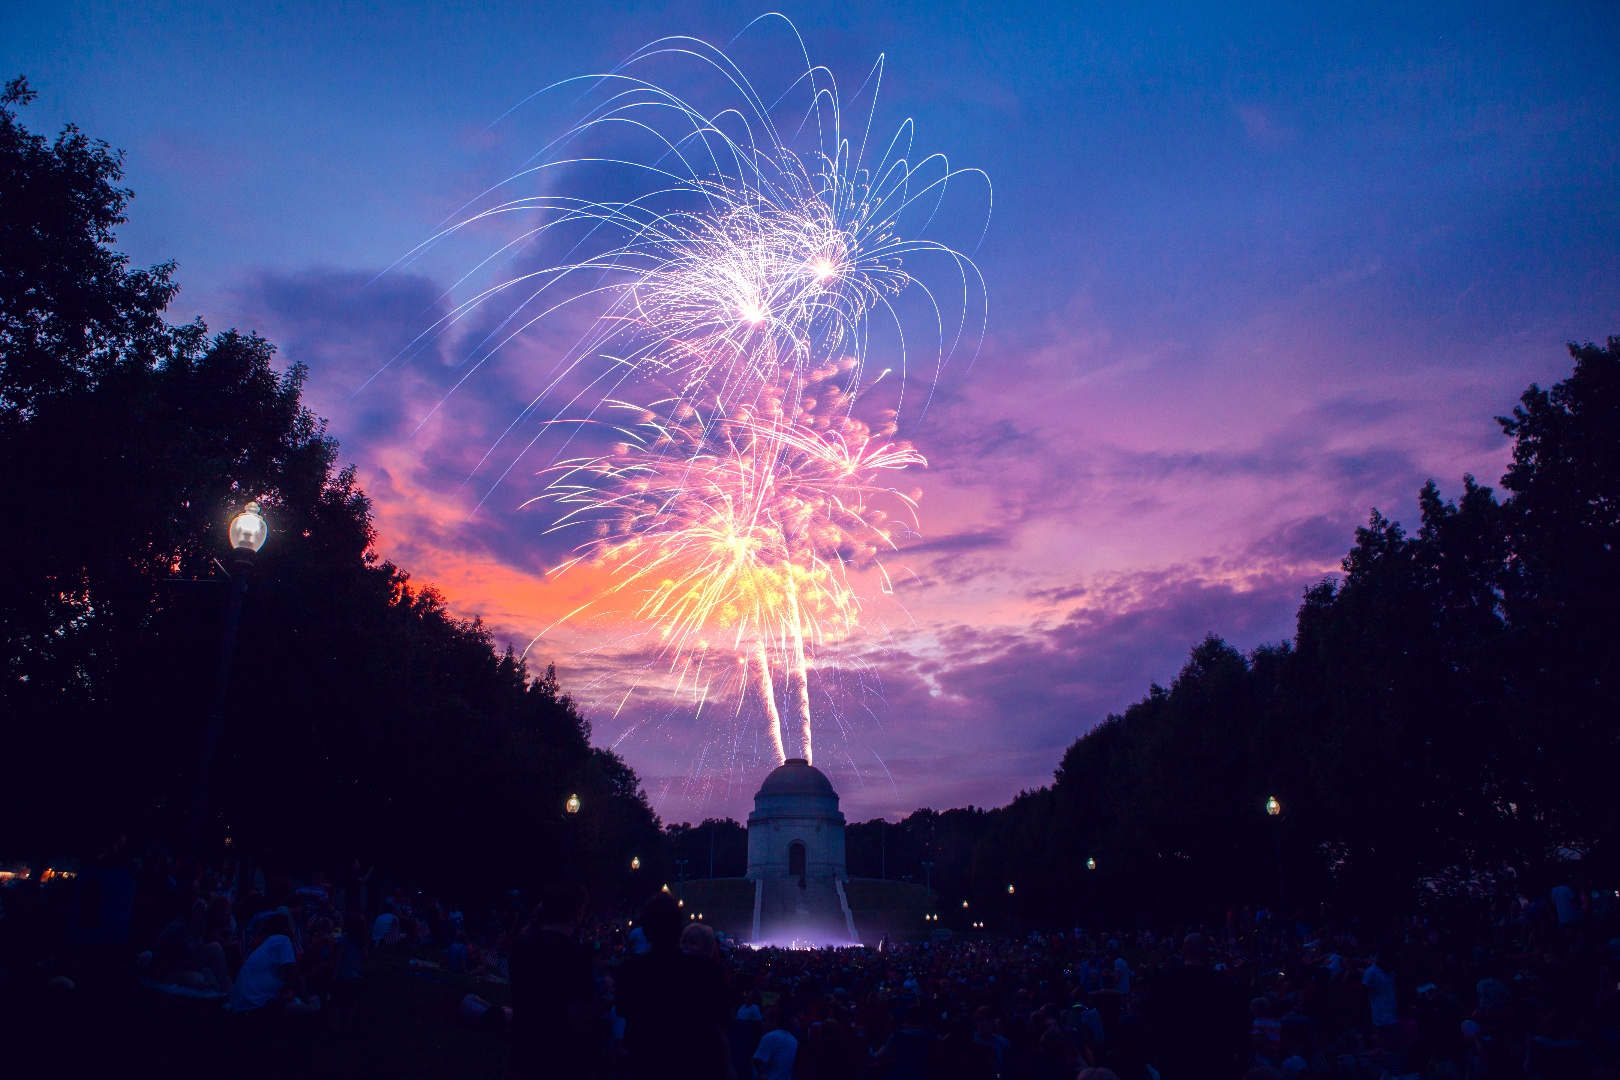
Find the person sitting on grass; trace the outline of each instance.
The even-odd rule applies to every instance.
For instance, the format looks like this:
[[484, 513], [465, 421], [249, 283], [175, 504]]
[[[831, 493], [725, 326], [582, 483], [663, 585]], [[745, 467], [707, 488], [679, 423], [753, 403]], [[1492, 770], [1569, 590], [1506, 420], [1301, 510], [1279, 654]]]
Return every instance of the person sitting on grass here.
[[197, 900], [190, 907], [187, 913], [175, 919], [159, 934], [153, 949], [152, 981], [156, 983], [172, 983], [195, 990], [209, 990], [209, 977], [217, 989], [228, 994], [233, 990], [233, 982], [228, 972], [224, 950], [219, 943], [205, 941], [207, 917], [209, 909], [207, 901]]
[[236, 979], [229, 1001], [231, 1011], [241, 1014], [282, 1007], [284, 995], [291, 986], [303, 993], [303, 980], [298, 970], [297, 959], [292, 945], [290, 921], [286, 915], [276, 911], [264, 921]]
[[365, 917], [357, 912], [351, 912], [344, 918], [344, 932], [338, 948], [330, 995], [333, 1012], [333, 1023], [339, 1034], [348, 1034], [353, 1028], [358, 1009], [363, 977], [363, 967], [367, 951], [367, 929]]

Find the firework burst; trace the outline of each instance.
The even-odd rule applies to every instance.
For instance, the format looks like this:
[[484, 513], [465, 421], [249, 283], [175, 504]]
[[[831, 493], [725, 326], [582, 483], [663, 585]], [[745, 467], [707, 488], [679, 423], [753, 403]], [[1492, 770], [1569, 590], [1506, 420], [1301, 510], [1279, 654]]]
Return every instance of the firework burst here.
[[[882, 59], [857, 93], [867, 112], [851, 131], [832, 73], [811, 63], [796, 30], [783, 19], [804, 67], [780, 95], [762, 95], [728, 52], [684, 36], [653, 41], [609, 74], [574, 80], [582, 118], [429, 243], [484, 225], [519, 223], [456, 287], [464, 296], [414, 346], [472, 326], [462, 382], [504, 348], [545, 325], [586, 327], [541, 382], [543, 387], [479, 467], [510, 438], [521, 444], [502, 477], [551, 432], [565, 430], [532, 505], [554, 507], [552, 529], [585, 533], [570, 566], [586, 560], [611, 570], [611, 584], [588, 606], [599, 614], [618, 602], [680, 685], [706, 698], [719, 691], [758, 704], [776, 761], [786, 756], [785, 716], [801, 756], [812, 754], [811, 670], [817, 658], [856, 633], [865, 607], [854, 576], [861, 570], [890, 592], [884, 557], [913, 526], [916, 492], [897, 487], [901, 473], [926, 462], [897, 432], [907, 386], [930, 388], [953, 353], [983, 336], [983, 283], [969, 258], [925, 234], [939, 220], [949, 185], [982, 172], [952, 169], [939, 154], [913, 160], [911, 121], [886, 141], [871, 139]], [[670, 63], [690, 65], [679, 94], [649, 72]], [[920, 340], [933, 363], [913, 371]], [[874, 347], [884, 359], [882, 371], [867, 370]]]
[[[876, 428], [850, 414], [854, 402], [834, 380], [851, 366], [848, 362], [796, 379], [782, 379], [758, 404], [708, 412], [682, 402], [662, 402], [664, 412], [620, 405], [639, 414], [635, 426], [618, 429], [626, 438], [603, 453], [559, 463], [543, 496], [564, 508], [554, 530], [589, 524], [596, 535], [582, 547], [579, 559], [598, 559], [616, 572], [609, 594], [634, 596], [633, 617], [652, 627], [661, 654], [689, 683], [699, 684], [715, 654], [738, 658], [743, 689], [752, 688], [767, 720], [769, 743], [778, 761], [787, 755], [777, 686], [781, 684], [801, 753], [808, 761], [813, 750], [808, 661], [815, 649], [845, 639], [858, 625], [862, 602], [849, 571], [874, 567], [887, 586], [882, 556], [896, 549], [896, 537], [911, 530], [916, 494], [888, 482], [897, 472], [926, 463], [913, 446], [895, 437], [892, 419]], [[899, 506], [906, 517], [891, 516], [883, 504]]]

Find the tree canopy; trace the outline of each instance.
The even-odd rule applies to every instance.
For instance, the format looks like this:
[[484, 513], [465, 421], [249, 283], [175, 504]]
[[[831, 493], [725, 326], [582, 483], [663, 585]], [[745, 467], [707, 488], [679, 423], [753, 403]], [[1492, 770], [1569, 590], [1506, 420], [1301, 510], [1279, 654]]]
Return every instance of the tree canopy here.
[[[949, 895], [977, 899], [974, 910], [1051, 923], [1209, 916], [1245, 904], [1277, 905], [1285, 887], [1291, 907], [1324, 903], [1359, 912], [1408, 910], [1426, 900], [1477, 894], [1494, 882], [1537, 893], [1553, 878], [1604, 880], [1620, 871], [1620, 808], [1611, 793], [1620, 753], [1620, 337], [1602, 345], [1570, 345], [1573, 373], [1548, 391], [1532, 385], [1500, 426], [1515, 442], [1502, 498], [1467, 476], [1453, 502], [1431, 480], [1419, 494], [1421, 521], [1412, 533], [1375, 510], [1344, 560], [1342, 577], [1306, 589], [1293, 640], [1242, 654], [1214, 635], [1195, 646], [1179, 676], [1080, 737], [1067, 749], [1051, 784], [986, 813], [922, 811], [891, 827], [871, 823], [851, 829], [850, 855], [873, 873], [876, 830], [887, 828], [888, 875], [922, 878], [921, 861], [934, 860], [933, 882]], [[1274, 820], [1263, 809], [1273, 795], [1284, 809]], [[952, 836], [935, 835], [950, 819]]]
[[[138, 271], [111, 247], [131, 194], [121, 187], [121, 156], [69, 127], [52, 144], [21, 127], [15, 111], [32, 97], [22, 79], [9, 84], [0, 103], [0, 476], [0, 574], [0, 762], [0, 846], [39, 853], [85, 849], [123, 830], [151, 838], [182, 834], [215, 684], [228, 586], [219, 563], [226, 521], [251, 498], [260, 501], [274, 533], [255, 566], [242, 626], [207, 836], [300, 868], [360, 856], [417, 876], [504, 887], [562, 875], [572, 827], [577, 872], [611, 893], [626, 886], [630, 851], [661, 861], [664, 841], [634, 774], [616, 755], [590, 746], [588, 727], [550, 669], [537, 676], [478, 623], [453, 616], [438, 593], [376, 555], [369, 503], [322, 422], [302, 404], [303, 367], [277, 368], [272, 345], [256, 336], [165, 322], [163, 312], [176, 295], [171, 264]], [[572, 824], [563, 818], [564, 799], [578, 791], [587, 809]]]

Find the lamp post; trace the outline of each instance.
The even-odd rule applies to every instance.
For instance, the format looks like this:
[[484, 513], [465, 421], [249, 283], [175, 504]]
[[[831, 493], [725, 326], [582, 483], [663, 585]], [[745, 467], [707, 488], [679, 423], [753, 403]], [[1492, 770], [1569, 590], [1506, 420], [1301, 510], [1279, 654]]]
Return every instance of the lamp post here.
[[931, 893], [931, 872], [934, 866], [934, 862], [926, 860], [921, 863], [925, 871], [925, 890]]
[[257, 501], [250, 501], [228, 526], [228, 536], [233, 547], [229, 572], [231, 592], [222, 641], [215, 700], [205, 729], [203, 753], [198, 774], [191, 823], [192, 854], [201, 854], [205, 833], [205, 823], [211, 796], [212, 776], [222, 731], [238, 630], [255, 556], [267, 539], [268, 527]]
[[575, 820], [582, 807], [582, 803], [577, 794], [570, 794], [564, 805], [567, 827], [567, 843], [565, 869], [565, 876], [570, 879], [574, 876], [573, 869], [573, 859]]
[[1279, 905], [1282, 916], [1282, 924], [1285, 933], [1289, 919], [1287, 898], [1282, 859], [1280, 849], [1280, 818], [1282, 807], [1276, 796], [1269, 796], [1265, 803], [1265, 810], [1272, 823], [1272, 833], [1278, 888]]
[[677, 888], [677, 894], [678, 902], [684, 903], [684, 879], [686, 875], [686, 869], [690, 863], [691, 859], [677, 859], [675, 861], [678, 873]]

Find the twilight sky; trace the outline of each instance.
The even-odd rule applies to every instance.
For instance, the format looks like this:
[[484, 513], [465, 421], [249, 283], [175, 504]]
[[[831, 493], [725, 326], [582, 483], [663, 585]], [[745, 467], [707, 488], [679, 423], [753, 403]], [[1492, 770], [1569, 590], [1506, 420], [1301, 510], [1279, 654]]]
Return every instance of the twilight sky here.
[[[1379, 6], [1104, 4], [786, 5], [816, 60], [854, 87], [880, 52], [887, 55], [878, 126], [916, 118], [919, 147], [986, 170], [995, 184], [990, 231], [973, 254], [987, 281], [990, 332], [977, 360], [946, 369], [930, 411], [903, 430], [926, 455], [919, 543], [890, 565], [904, 581], [848, 664], [875, 693], [846, 694], [842, 728], [829, 722], [818, 755], [854, 818], [1005, 799], [1047, 780], [1067, 742], [1175, 673], [1191, 643], [1212, 631], [1245, 648], [1287, 637], [1302, 588], [1332, 571], [1372, 506], [1409, 522], [1426, 477], [1454, 494], [1465, 471], [1494, 484], [1507, 457], [1495, 423], [1527, 383], [1562, 377], [1564, 341], [1620, 334], [1620, 9], [1611, 4], [1501, 5], [1473, 2]], [[259, 331], [310, 368], [309, 396], [375, 499], [382, 551], [521, 647], [591, 590], [591, 575], [546, 576], [559, 551], [519, 503], [537, 491], [536, 462], [519, 462], [502, 483], [476, 463], [534, 390], [549, 342], [535, 336], [486, 367], [425, 423], [463, 355], [447, 345], [361, 386], [437, 315], [469, 252], [453, 248], [377, 277], [473, 196], [513, 172], [559, 128], [564, 112], [538, 105], [492, 127], [505, 110], [555, 79], [609, 69], [638, 44], [675, 32], [723, 43], [763, 9], [727, 4], [410, 5], [21, 4], [0, 10], [0, 74], [26, 73], [41, 95], [24, 120], [38, 131], [70, 121], [124, 149], [135, 202], [119, 242], [140, 264], [175, 258], [184, 289], [170, 315]], [[724, 723], [651, 703], [618, 706], [625, 686], [587, 629], [565, 623], [533, 647], [586, 702], [598, 742], [618, 749], [641, 774], [666, 820], [744, 810], [764, 766]]]

